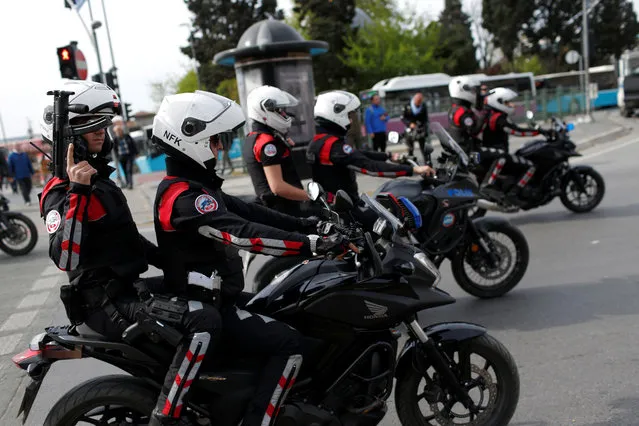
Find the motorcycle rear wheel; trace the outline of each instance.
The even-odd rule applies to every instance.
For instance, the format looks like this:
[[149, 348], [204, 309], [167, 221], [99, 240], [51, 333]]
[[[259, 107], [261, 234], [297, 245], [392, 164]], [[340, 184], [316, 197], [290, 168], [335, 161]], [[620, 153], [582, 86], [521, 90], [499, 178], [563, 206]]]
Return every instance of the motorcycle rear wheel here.
[[[446, 352], [453, 361], [453, 367], [456, 371], [462, 354], [467, 354], [470, 361], [471, 375], [470, 383], [466, 384], [469, 395], [476, 405], [485, 406], [485, 410], [472, 417], [461, 403], [450, 404], [456, 400], [449, 395], [443, 395], [443, 387], [433, 370], [426, 361], [426, 372], [421, 373], [412, 368], [408, 368], [398, 377], [395, 392], [395, 404], [401, 424], [407, 426], [451, 426], [456, 425], [489, 426], [506, 426], [514, 414], [518, 403], [520, 387], [519, 376], [516, 364], [511, 354], [499, 341], [487, 334], [467, 341], [457, 343], [456, 347], [447, 347]], [[426, 373], [437, 387], [432, 389], [428, 384], [422, 385]], [[427, 394], [432, 399], [434, 395], [440, 396], [439, 401], [426, 401]], [[425, 416], [423, 408], [433, 413]], [[441, 399], [447, 400], [449, 407]]]
[[97, 424], [112, 424], [111, 422], [118, 424], [148, 424], [150, 415], [156, 404], [157, 394], [143, 380], [128, 376], [113, 375], [101, 377], [87, 381], [77, 386], [64, 395], [52, 408], [44, 422], [44, 426], [72, 426], [81, 422]]
[[[7, 235], [0, 239], [0, 249], [8, 254], [12, 256], [18, 256], [25, 255], [32, 251], [36, 244], [38, 239], [38, 233], [35, 224], [26, 216], [17, 212], [5, 212], [4, 215], [13, 228], [11, 231], [7, 231]], [[8, 232], [13, 232], [14, 235], [10, 236]]]

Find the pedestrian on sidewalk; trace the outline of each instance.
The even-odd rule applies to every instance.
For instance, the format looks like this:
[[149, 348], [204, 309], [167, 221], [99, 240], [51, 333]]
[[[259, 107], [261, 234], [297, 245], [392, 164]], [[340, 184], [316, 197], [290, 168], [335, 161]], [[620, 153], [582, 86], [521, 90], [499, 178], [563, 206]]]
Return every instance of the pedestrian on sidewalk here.
[[125, 186], [129, 189], [133, 189], [133, 165], [138, 152], [136, 145], [131, 136], [127, 132], [125, 135], [124, 128], [125, 124], [123, 122], [119, 122], [114, 126], [115, 140], [114, 142], [116, 147], [119, 161], [125, 176]]
[[21, 147], [10, 154], [8, 161], [10, 174], [11, 174], [19, 187], [26, 205], [30, 207], [31, 203], [30, 195], [32, 188], [32, 178], [34, 171], [31, 161], [25, 149]]
[[372, 97], [370, 106], [366, 109], [365, 118], [366, 131], [368, 135], [372, 137], [373, 152], [374, 151], [386, 152], [386, 137], [388, 115], [387, 111], [381, 106], [381, 97], [377, 94]]

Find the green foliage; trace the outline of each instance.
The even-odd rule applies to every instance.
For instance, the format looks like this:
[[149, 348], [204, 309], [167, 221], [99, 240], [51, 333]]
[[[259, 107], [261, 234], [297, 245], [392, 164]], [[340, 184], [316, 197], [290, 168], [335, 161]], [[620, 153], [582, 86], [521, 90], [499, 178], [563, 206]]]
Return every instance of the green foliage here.
[[461, 0], [446, 0], [444, 9], [440, 16], [439, 23], [440, 27], [439, 36], [439, 40], [435, 52], [435, 56], [443, 61], [443, 71], [448, 74], [453, 75], [471, 74], [477, 72], [478, 66], [475, 48], [470, 27], [470, 19], [462, 10]]
[[[233, 67], [223, 67], [213, 64], [213, 58], [216, 53], [228, 49], [235, 48], [241, 36], [248, 27], [257, 22], [267, 18], [269, 13], [278, 19], [283, 17], [282, 11], [277, 11], [277, 0], [184, 0], [190, 12], [194, 13], [194, 19], [192, 23], [195, 33], [193, 44], [196, 58], [200, 65], [199, 70], [202, 87], [215, 88], [224, 80], [235, 78], [235, 73]], [[191, 48], [188, 44], [187, 46], [180, 48], [185, 55], [192, 57]]]
[[398, 10], [393, 7], [384, 19], [382, 14], [377, 14], [377, 19], [359, 30], [357, 34], [347, 38], [347, 46], [341, 59], [346, 65], [356, 70], [357, 74], [357, 81], [352, 90], [357, 91], [369, 88], [380, 80], [400, 75], [409, 75], [440, 72], [442, 63], [434, 57], [435, 48], [439, 39], [440, 26], [435, 22], [428, 23], [422, 18], [418, 16], [403, 16]]
[[354, 70], [340, 62], [339, 57], [346, 46], [346, 38], [352, 35], [354, 31], [350, 28], [355, 12], [355, 0], [295, 0], [294, 11], [302, 29], [302, 34], [308, 39], [325, 41], [329, 43], [329, 52], [314, 58], [313, 63], [316, 92], [349, 87], [355, 76]]
[[240, 102], [239, 97], [238, 91], [237, 82], [235, 78], [231, 79], [224, 80], [217, 86], [216, 91], [217, 94], [224, 96], [235, 101], [239, 103]]
[[536, 75], [546, 74], [544, 63], [541, 60], [538, 55], [526, 56], [521, 55], [516, 57], [512, 62], [505, 62], [502, 67], [502, 73], [514, 72], [518, 73], [531, 72]]
[[[182, 93], [193, 92], [198, 89], [197, 76], [194, 70], [189, 70], [185, 76], [180, 79], [177, 83], [176, 89], [176, 93]], [[204, 87], [200, 89], [205, 90]]]

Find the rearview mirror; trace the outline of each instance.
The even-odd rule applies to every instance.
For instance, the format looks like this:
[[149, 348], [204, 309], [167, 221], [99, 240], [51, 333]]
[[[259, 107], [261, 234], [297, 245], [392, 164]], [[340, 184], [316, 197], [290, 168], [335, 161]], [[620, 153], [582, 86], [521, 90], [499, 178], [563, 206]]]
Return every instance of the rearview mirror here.
[[391, 131], [388, 135], [388, 142], [392, 144], [397, 144], [399, 141], [399, 133], [395, 131]]
[[333, 205], [334, 210], [339, 213], [344, 213], [352, 210], [354, 205], [352, 200], [350, 196], [346, 192], [342, 190], [338, 190], [335, 195], [335, 199]]
[[323, 192], [323, 190], [320, 184], [316, 182], [312, 181], [308, 183], [307, 188], [307, 193], [310, 199], [314, 201], [317, 201], [320, 196]]

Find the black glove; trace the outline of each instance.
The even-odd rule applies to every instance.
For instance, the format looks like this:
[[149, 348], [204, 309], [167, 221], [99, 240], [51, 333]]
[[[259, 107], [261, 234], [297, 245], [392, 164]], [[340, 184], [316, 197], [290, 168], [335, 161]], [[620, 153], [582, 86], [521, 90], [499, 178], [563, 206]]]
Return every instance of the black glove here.
[[300, 223], [300, 232], [307, 233], [313, 233], [317, 232], [317, 227], [320, 222], [319, 218], [315, 216], [311, 216], [306, 218], [301, 218], [299, 219]]
[[308, 237], [311, 242], [311, 251], [318, 255], [322, 255], [330, 253], [343, 253], [348, 242], [345, 237], [338, 233], [334, 233], [334, 234], [327, 236], [309, 235]]

